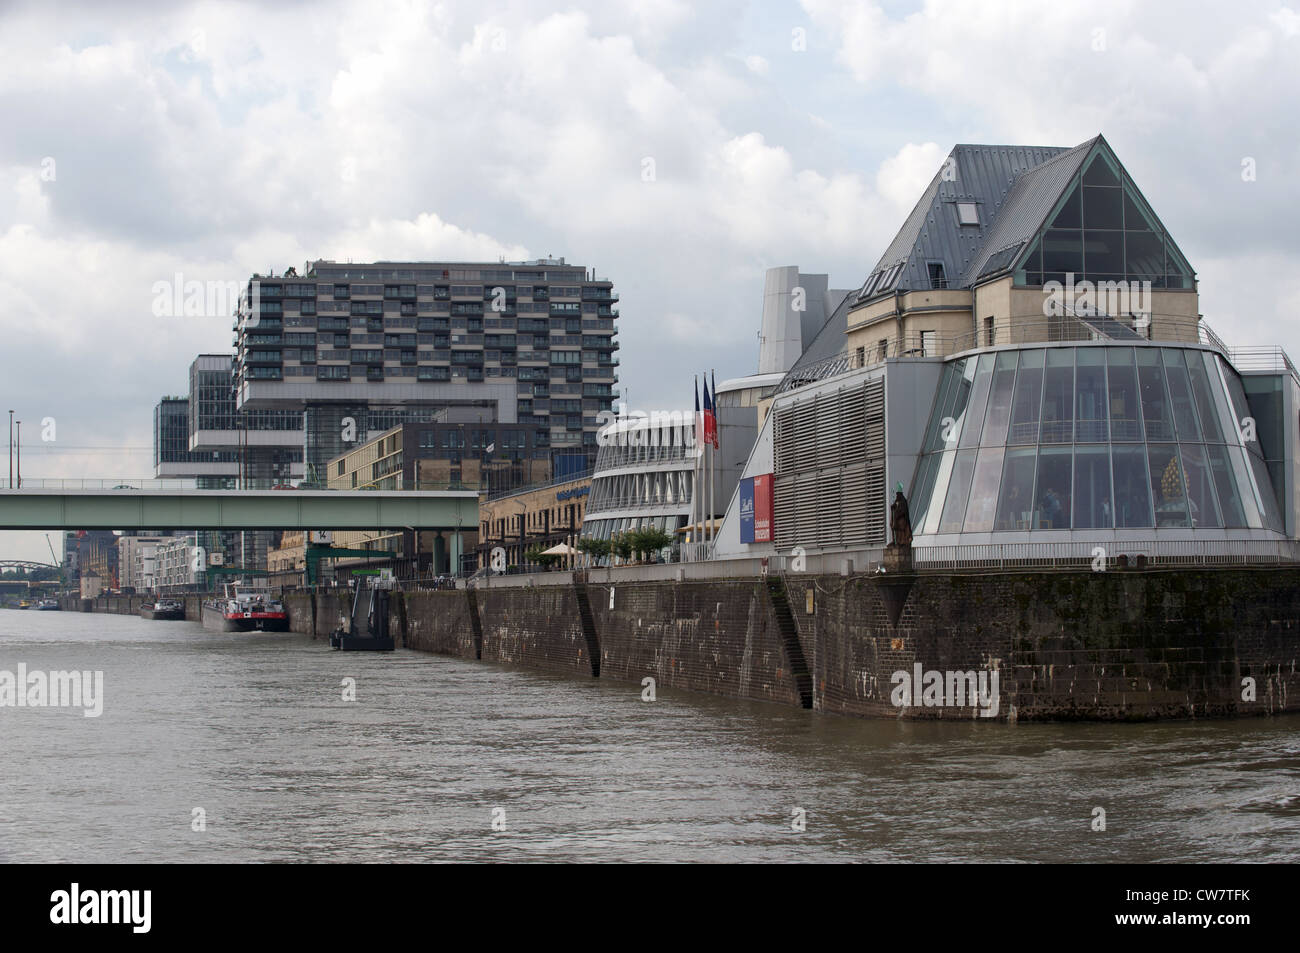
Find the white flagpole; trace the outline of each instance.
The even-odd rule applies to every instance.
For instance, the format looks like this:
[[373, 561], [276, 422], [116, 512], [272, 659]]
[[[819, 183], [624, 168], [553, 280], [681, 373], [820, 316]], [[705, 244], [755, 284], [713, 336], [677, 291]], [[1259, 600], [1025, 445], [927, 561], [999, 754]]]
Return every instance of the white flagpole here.
[[[710, 539], [711, 543], [716, 544], [716, 525], [715, 521], [716, 509], [715, 480], [717, 451], [710, 440], [710, 466], [709, 479]], [[717, 425], [717, 407], [716, 395], [712, 395], [711, 400], [713, 407], [715, 433]]]
[[[699, 544], [703, 539], [703, 514], [705, 514], [705, 501], [699, 497], [699, 476], [703, 472], [699, 460], [705, 446], [699, 433], [699, 427], [703, 418], [703, 412], [697, 412], [689, 430], [694, 434], [695, 443], [692, 450], [694, 457], [690, 474], [690, 542], [694, 543], [692, 548], [698, 560]], [[695, 380], [695, 399], [699, 400], [699, 381], [697, 376]]]
[[[715, 482], [717, 450], [710, 440], [709, 496], [710, 522], [710, 542], [716, 545], [716, 533], [717, 529], [715, 521], [716, 511], [716, 503]], [[710, 400], [714, 419], [714, 433], [717, 434], [718, 422], [718, 404], [716, 390], [716, 375], [711, 371], [710, 378], [715, 392], [711, 396]]]
[[[701, 416], [699, 412], [694, 412], [691, 429], [692, 437], [692, 477], [690, 507], [690, 530], [691, 550], [692, 554], [698, 552], [698, 545], [700, 541], [700, 534], [697, 521], [697, 513], [700, 509], [699, 490], [699, 452], [701, 447], [699, 433]], [[698, 375], [693, 379], [695, 400], [699, 401]]]

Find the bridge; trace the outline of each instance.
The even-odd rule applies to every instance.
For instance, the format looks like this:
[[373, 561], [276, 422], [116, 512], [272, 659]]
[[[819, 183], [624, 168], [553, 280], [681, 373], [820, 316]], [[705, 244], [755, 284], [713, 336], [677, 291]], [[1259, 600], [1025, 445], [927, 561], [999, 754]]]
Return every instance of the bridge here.
[[60, 566], [56, 564], [52, 564], [22, 560], [18, 560], [0, 559], [0, 574], [12, 570], [24, 572], [31, 572], [37, 570], [61, 570]]
[[408, 491], [339, 491], [205, 490], [169, 487], [155, 488], [89, 489], [42, 486], [0, 490], [0, 530], [140, 530], [151, 529], [240, 530], [270, 529], [369, 530], [377, 529], [476, 530], [478, 525], [478, 493], [470, 490]]

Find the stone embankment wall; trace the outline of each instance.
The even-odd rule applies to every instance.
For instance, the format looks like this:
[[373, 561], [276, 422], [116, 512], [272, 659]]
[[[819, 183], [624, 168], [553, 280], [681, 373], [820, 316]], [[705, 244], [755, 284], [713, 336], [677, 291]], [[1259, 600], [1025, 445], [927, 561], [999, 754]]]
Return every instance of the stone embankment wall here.
[[[1024, 720], [1133, 720], [1281, 713], [1300, 709], [1300, 568], [1245, 568], [1226, 570], [932, 573], [901, 575], [801, 575], [727, 579], [588, 583], [556, 573], [542, 585], [517, 585], [499, 580], [482, 589], [395, 594], [390, 631], [407, 648], [464, 658], [512, 663], [552, 672], [637, 682], [652, 676], [658, 685], [865, 717]], [[292, 630], [324, 639], [337, 624], [347, 597], [325, 592], [286, 594]], [[100, 597], [88, 611], [137, 612], [141, 597]], [[913, 694], [900, 696], [898, 673], [905, 673]], [[197, 599], [186, 599], [189, 617], [198, 619]], [[990, 691], [982, 701], [975, 692], [980, 684]]]

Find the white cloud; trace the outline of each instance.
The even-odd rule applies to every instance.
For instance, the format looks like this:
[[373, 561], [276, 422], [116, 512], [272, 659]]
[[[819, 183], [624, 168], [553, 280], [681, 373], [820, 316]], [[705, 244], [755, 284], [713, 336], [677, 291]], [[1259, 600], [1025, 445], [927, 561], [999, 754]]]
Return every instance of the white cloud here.
[[[900, 14], [894, 4], [804, 2], [807, 18], [761, 11], [761, 29], [745, 28], [739, 5], [697, 6], [678, 0], [547, 6], [510, 0], [432, 4], [410, 0], [373, 8], [340, 2], [315, 6], [195, 3], [137, 9], [67, 4], [54, 16], [39, 5], [9, 6], [0, 16], [8, 53], [0, 62], [0, 291], [5, 383], [36, 412], [50, 402], [93, 442], [147, 447], [156, 397], [185, 389], [185, 371], [196, 352], [229, 349], [229, 323], [152, 319], [147, 310], [152, 283], [177, 272], [225, 281], [315, 258], [521, 258], [557, 254], [611, 277], [622, 296], [620, 373], [642, 403], [675, 406], [689, 397], [688, 373], [674, 374], [684, 352], [731, 378], [753, 369], [764, 266], [790, 264], [830, 273], [832, 287], [858, 285], [955, 142], [1073, 144], [1104, 131], [1201, 274], [1207, 318], [1227, 337], [1267, 336], [1298, 303], [1260, 281], [1239, 299], [1240, 274], [1261, 274], [1260, 260], [1290, 277], [1299, 239], [1278, 210], [1300, 205], [1291, 105], [1300, 95], [1300, 76], [1291, 66], [1299, 16], [1266, 0], [1239, 2], [1231, 19], [1188, 15], [1181, 4], [1107, 1], [1034, 5], [931, 0]], [[44, 458], [50, 474], [87, 472], [92, 457]], [[1243, 191], [1238, 169], [1242, 155], [1258, 160], [1259, 181]], [[808, 26], [808, 53], [790, 53], [790, 27]], [[150, 458], [105, 456], [103, 466], [149, 468]], [[58, 162], [54, 182], [39, 177], [45, 156]], [[654, 159], [654, 181], [643, 181], [644, 158]]]
[[898, 224], [915, 205], [923, 191], [931, 182], [952, 147], [945, 148], [931, 141], [923, 144], [907, 143], [897, 153], [882, 162], [876, 177], [877, 188], [882, 197], [891, 204], [899, 215], [897, 219]]
[[1288, 7], [1284, 7], [1270, 15], [1269, 19], [1278, 26], [1286, 37], [1300, 35], [1300, 15]]

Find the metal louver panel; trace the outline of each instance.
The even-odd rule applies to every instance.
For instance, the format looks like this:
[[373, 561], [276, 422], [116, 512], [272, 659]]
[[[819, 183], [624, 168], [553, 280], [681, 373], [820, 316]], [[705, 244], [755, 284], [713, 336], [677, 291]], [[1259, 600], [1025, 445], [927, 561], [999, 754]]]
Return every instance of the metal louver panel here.
[[866, 458], [865, 427], [867, 402], [865, 388], [844, 393], [840, 404], [841, 426], [841, 437], [840, 462], [846, 465], [862, 461]]
[[790, 436], [794, 449], [794, 462], [796, 470], [802, 472], [817, 468], [817, 405], [815, 400], [805, 400], [795, 406]]
[[886, 448], [884, 380], [878, 379], [867, 383], [864, 389], [866, 406], [865, 415], [865, 434], [867, 469], [865, 484], [866, 496], [866, 516], [865, 523], [866, 543], [873, 545], [883, 545], [886, 541], [887, 489], [885, 485], [885, 458]]
[[831, 547], [841, 543], [844, 529], [844, 525], [841, 495], [843, 472], [841, 468], [824, 469], [816, 474], [816, 506], [814, 513], [816, 532], [814, 540], [818, 547]]
[[867, 460], [884, 460], [886, 447], [885, 430], [884, 380], [869, 381], [864, 388], [865, 416], [865, 453]]
[[874, 467], [867, 470], [864, 482], [865, 510], [865, 542], [871, 545], [882, 545], [886, 543], [885, 471], [883, 467]]
[[867, 524], [867, 504], [868, 496], [866, 480], [866, 464], [860, 462], [844, 468], [840, 471], [842, 477], [841, 506], [843, 542], [847, 544], [860, 545], [868, 543]]
[[792, 474], [774, 477], [774, 504], [775, 544], [778, 550], [788, 550], [797, 544], [798, 530], [794, 508], [796, 477]]
[[793, 417], [791, 407], [780, 407], [774, 413], [773, 437], [774, 443], [774, 474], [780, 475], [794, 470], [792, 447], [790, 436], [791, 425]]
[[885, 482], [885, 391], [882, 377], [852, 387], [817, 395], [774, 411], [774, 490], [775, 544], [782, 551], [798, 546], [824, 548], [882, 545], [885, 541], [887, 501]]

